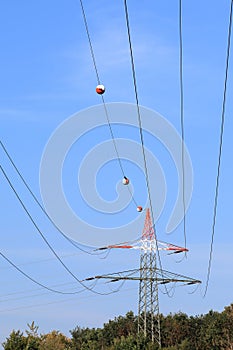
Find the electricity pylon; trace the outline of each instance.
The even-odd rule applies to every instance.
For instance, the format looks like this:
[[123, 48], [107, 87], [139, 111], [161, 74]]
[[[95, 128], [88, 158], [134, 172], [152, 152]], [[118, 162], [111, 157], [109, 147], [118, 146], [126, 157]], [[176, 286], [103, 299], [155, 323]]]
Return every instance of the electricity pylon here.
[[138, 313], [138, 334], [143, 333], [145, 337], [148, 337], [153, 342], [157, 342], [160, 348], [161, 346], [160, 321], [159, 312], [158, 284], [157, 282], [158, 278], [157, 273], [157, 245], [155, 233], [150, 214], [150, 210], [147, 208], [142, 238], [140, 258], [140, 273], [139, 290]]
[[144, 226], [141, 238], [132, 242], [127, 242], [101, 247], [95, 250], [103, 250], [119, 248], [122, 249], [140, 249], [140, 268], [94, 276], [87, 278], [82, 281], [87, 281], [107, 279], [110, 283], [130, 280], [139, 281], [138, 319], [138, 333], [149, 339], [154, 343], [156, 342], [161, 349], [160, 319], [158, 289], [159, 284], [178, 283], [182, 285], [190, 285], [202, 283], [200, 281], [192, 278], [167, 271], [157, 267], [158, 250], [168, 251], [171, 254], [175, 254], [188, 251], [188, 249], [164, 242], [158, 241], [156, 236], [150, 214], [150, 210], [147, 208]]

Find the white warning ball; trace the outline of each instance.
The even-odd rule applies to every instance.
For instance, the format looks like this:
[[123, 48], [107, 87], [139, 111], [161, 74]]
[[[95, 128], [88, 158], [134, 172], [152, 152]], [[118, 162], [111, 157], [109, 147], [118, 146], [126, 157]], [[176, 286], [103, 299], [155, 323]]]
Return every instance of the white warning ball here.
[[103, 94], [105, 92], [105, 88], [104, 85], [98, 85], [96, 88], [96, 92], [99, 94]]
[[128, 185], [129, 183], [129, 179], [128, 178], [124, 176], [123, 181], [122, 179], [122, 183], [125, 185]]

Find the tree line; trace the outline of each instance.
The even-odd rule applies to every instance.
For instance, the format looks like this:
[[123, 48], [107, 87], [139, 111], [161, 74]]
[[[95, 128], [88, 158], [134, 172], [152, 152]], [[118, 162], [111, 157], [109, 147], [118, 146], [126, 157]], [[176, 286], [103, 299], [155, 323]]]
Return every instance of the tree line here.
[[[77, 326], [71, 331], [69, 337], [55, 330], [47, 334], [39, 334], [38, 327], [34, 322], [27, 324], [28, 328], [23, 332], [19, 330], [13, 330], [2, 345], [5, 350], [107, 350], [157, 350], [159, 346], [155, 343], [151, 343], [149, 339], [137, 334], [137, 316], [131, 311], [124, 316], [120, 316], [104, 324], [102, 328], [84, 328]], [[190, 316], [181, 312], [173, 314], [164, 315], [160, 314], [162, 350], [233, 350], [233, 304], [224, 308], [223, 312], [209, 311], [206, 315]]]

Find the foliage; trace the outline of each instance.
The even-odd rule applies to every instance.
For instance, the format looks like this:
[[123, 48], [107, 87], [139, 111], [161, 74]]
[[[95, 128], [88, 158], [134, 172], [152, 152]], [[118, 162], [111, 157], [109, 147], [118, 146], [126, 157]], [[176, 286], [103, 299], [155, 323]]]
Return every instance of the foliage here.
[[27, 341], [25, 350], [38, 350], [39, 348], [40, 343], [40, 339], [38, 333], [38, 329], [39, 327], [35, 325], [34, 320], [31, 324], [27, 324], [28, 328], [29, 329], [24, 332], [27, 334], [26, 343]]
[[41, 338], [41, 342], [40, 340], [39, 350], [55, 350], [53, 349], [60, 350], [66, 350], [70, 348], [69, 346], [71, 342], [71, 340], [66, 337], [61, 333], [55, 330], [50, 333], [45, 335], [42, 335]]
[[[38, 334], [38, 328], [33, 321], [28, 327], [25, 333], [13, 330], [7, 339], [2, 345], [5, 350], [106, 350], [158, 350], [158, 344], [152, 343], [147, 339], [142, 336], [137, 334], [137, 318], [132, 312], [128, 312], [124, 317], [120, 316], [104, 324], [103, 328], [82, 328], [77, 326], [72, 330], [70, 338], [55, 330], [47, 334]], [[233, 304], [224, 308], [224, 311], [220, 313], [212, 310], [205, 315], [195, 316], [188, 316], [181, 312], [160, 317], [161, 327], [162, 350], [233, 350]]]
[[2, 344], [4, 349], [7, 350], [23, 350], [25, 349], [27, 340], [26, 339], [23, 335], [23, 333], [18, 330], [18, 331], [13, 330], [9, 336], [3, 344]]

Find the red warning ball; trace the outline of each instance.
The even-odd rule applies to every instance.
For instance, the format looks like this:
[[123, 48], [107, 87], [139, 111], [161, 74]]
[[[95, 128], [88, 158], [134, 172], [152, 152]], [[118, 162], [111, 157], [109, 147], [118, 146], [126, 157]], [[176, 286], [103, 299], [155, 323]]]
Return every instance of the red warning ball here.
[[142, 212], [143, 208], [140, 206], [138, 206], [137, 209], [138, 212]]
[[96, 88], [96, 92], [99, 94], [103, 94], [105, 92], [105, 88], [104, 85], [98, 85]]
[[124, 185], [128, 185], [129, 184], [129, 180], [125, 175], [122, 181], [122, 182]]

